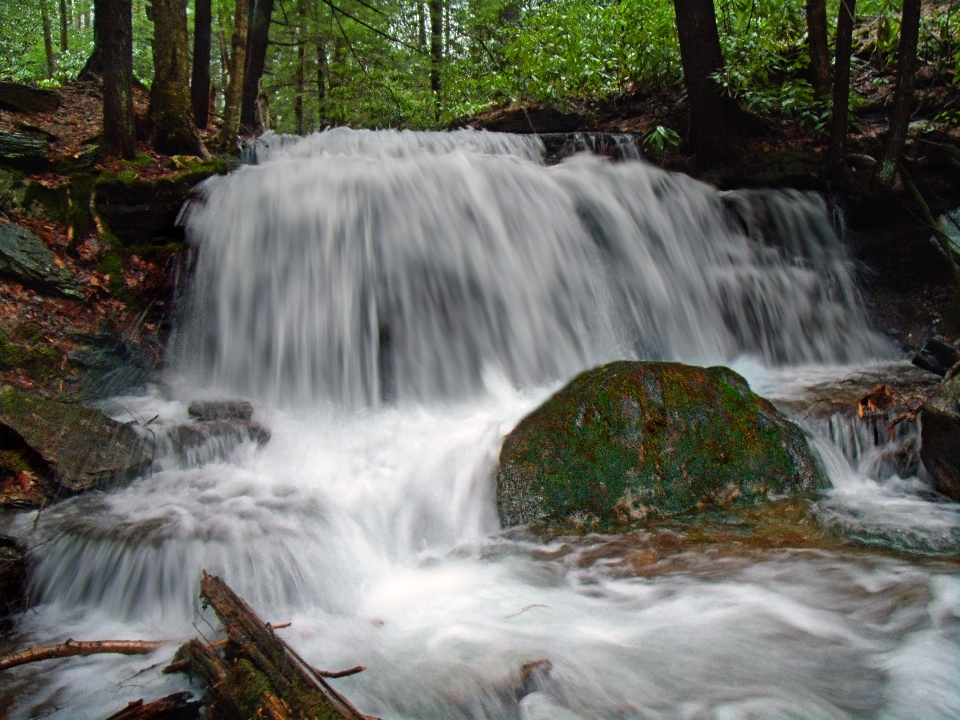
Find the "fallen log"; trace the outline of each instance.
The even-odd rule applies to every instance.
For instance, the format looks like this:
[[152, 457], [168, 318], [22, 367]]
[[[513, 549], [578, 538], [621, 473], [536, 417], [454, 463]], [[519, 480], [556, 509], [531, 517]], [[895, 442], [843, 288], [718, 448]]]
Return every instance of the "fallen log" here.
[[69, 639], [57, 645], [33, 648], [0, 657], [0, 671], [37, 661], [76, 656], [87, 656], [97, 654], [110, 654], [139, 655], [148, 654], [169, 643], [169, 641], [115, 640], [80, 641]]
[[207, 687], [211, 701], [208, 706], [210, 717], [231, 720], [260, 717], [278, 720], [312, 719], [333, 720], [369, 720], [342, 695], [335, 690], [294, 650], [275, 634], [272, 627], [260, 620], [247, 603], [219, 578], [204, 572], [201, 582], [201, 597], [205, 606], [212, 607], [225, 626], [227, 643], [215, 647], [197, 639], [190, 640], [177, 651], [170, 669], [180, 671], [189, 670], [199, 676]]
[[200, 701], [191, 701], [193, 694], [187, 691], [173, 694], [152, 702], [145, 704], [143, 699], [131, 702], [123, 709], [109, 716], [106, 720], [195, 720], [200, 717], [200, 709], [204, 703]]

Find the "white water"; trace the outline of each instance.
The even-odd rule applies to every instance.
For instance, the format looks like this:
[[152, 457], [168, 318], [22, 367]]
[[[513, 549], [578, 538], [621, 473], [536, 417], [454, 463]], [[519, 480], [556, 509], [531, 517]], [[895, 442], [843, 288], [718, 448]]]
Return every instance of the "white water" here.
[[[907, 530], [911, 546], [940, 559], [805, 550], [765, 551], [718, 547], [663, 554], [649, 534], [540, 544], [515, 531], [500, 531], [493, 498], [493, 475], [502, 435], [572, 373], [597, 360], [641, 353], [706, 360], [754, 354], [733, 364], [761, 391], [773, 396], [849, 370], [823, 363], [866, 359], [884, 350], [835, 281], [838, 268], [817, 268], [758, 247], [731, 229], [704, 186], [638, 166], [581, 161], [548, 170], [523, 159], [452, 152], [438, 158], [412, 154], [390, 160], [333, 157], [267, 162], [207, 188], [207, 205], [189, 217], [189, 231], [200, 250], [173, 389], [104, 406], [118, 417], [140, 419], [156, 434], [187, 420], [184, 401], [220, 390], [248, 393], [274, 437], [266, 447], [240, 446], [222, 460], [186, 467], [172, 455], [158, 459], [157, 471], [122, 490], [84, 496], [15, 520], [13, 530], [36, 548], [35, 608], [21, 619], [15, 639], [35, 643], [74, 638], [214, 636], [196, 600], [201, 567], [221, 575], [269, 621], [293, 621], [285, 635], [312, 664], [332, 669], [365, 664], [367, 672], [335, 682], [362, 710], [389, 718], [953, 718], [960, 715], [960, 589], [954, 540], [960, 521], [955, 507], [929, 501], [909, 481], [874, 471], [861, 453], [849, 463], [838, 445], [818, 441], [835, 486], [822, 511], [887, 547], [899, 545], [888, 528]], [[95, 657], [6, 672], [1, 685], [15, 697], [13, 717], [101, 718], [135, 697], [153, 698], [184, 687], [186, 679], [143, 669], [168, 660], [172, 647], [147, 658]], [[591, 197], [605, 226], [601, 239], [618, 254], [604, 258], [567, 204]], [[523, 663], [548, 657], [554, 668], [523, 693], [504, 684]], [[426, 191], [462, 193], [459, 203], [422, 200]], [[380, 357], [385, 294], [391, 350]], [[737, 325], [760, 312], [781, 322]], [[396, 201], [392, 214], [372, 221], [373, 210]], [[339, 256], [325, 230], [342, 230]], [[328, 251], [326, 263], [311, 261], [311, 249]], [[552, 202], [550, 211], [529, 207], [534, 200]], [[474, 217], [450, 229], [457, 212]]]

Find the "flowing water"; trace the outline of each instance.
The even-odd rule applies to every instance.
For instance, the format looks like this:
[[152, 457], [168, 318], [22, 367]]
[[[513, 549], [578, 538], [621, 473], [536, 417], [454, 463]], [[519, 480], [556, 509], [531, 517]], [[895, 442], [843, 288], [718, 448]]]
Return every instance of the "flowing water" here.
[[[916, 426], [904, 425], [894, 441], [844, 414], [796, 415], [808, 430], [834, 485], [816, 508], [822, 524], [859, 542], [789, 549], [737, 540], [691, 543], [684, 527], [540, 543], [520, 530], [500, 530], [492, 483], [502, 436], [575, 372], [613, 358], [660, 358], [731, 365], [787, 409], [802, 407], [808, 390], [859, 373], [902, 373], [891, 348], [867, 326], [840, 244], [817, 197], [785, 193], [718, 193], [705, 185], [643, 165], [581, 157], [547, 168], [537, 139], [477, 132], [430, 134], [336, 130], [298, 141], [273, 135], [247, 151], [254, 164], [208, 182], [183, 219], [193, 251], [191, 278], [170, 350], [170, 374], [161, 388], [103, 404], [114, 417], [137, 421], [158, 447], [154, 471], [126, 488], [86, 495], [7, 522], [38, 560], [32, 591], [37, 605], [18, 622], [11, 644], [79, 638], [215, 636], [214, 620], [197, 606], [200, 569], [220, 574], [270, 622], [293, 621], [285, 636], [313, 665], [333, 669], [365, 664], [365, 673], [333, 682], [364, 711], [388, 718], [954, 718], [960, 716], [960, 512], [933, 494], [915, 459]], [[94, 657], [19, 668], [1, 679], [15, 717], [101, 718], [133, 699], [184, 689], [188, 679], [158, 673], [173, 649], [145, 658]], [[186, 403], [196, 397], [250, 397], [273, 438], [266, 446], [212, 444], [204, 452], [176, 453], [163, 438], [187, 420]], [[542, 658], [553, 666], [519, 683], [521, 665]]]

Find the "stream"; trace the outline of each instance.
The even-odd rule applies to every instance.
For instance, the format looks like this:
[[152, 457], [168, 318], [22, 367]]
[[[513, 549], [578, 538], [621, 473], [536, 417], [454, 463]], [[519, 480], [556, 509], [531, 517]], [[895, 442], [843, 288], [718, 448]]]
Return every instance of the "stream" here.
[[[5, 518], [6, 529], [32, 549], [34, 603], [5, 641], [10, 646], [105, 638], [215, 638], [216, 619], [198, 603], [200, 569], [220, 575], [267, 621], [292, 623], [279, 633], [314, 666], [334, 670], [365, 664], [366, 672], [331, 682], [364, 712], [388, 719], [797, 718], [960, 718], [960, 507], [935, 495], [917, 460], [918, 423], [903, 423], [893, 439], [856, 415], [818, 401], [882, 382], [909, 387], [930, 383], [868, 325], [842, 244], [819, 197], [791, 192], [720, 194], [705, 184], [643, 164], [579, 156], [547, 168], [537, 138], [464, 131], [439, 134], [338, 129], [300, 139], [269, 135], [247, 150], [248, 165], [207, 183], [182, 218], [193, 253], [163, 381], [139, 394], [101, 403], [114, 418], [137, 423], [156, 449], [153, 471], [126, 487], [79, 496], [44, 510]], [[729, 365], [802, 424], [833, 485], [816, 504], [815, 517], [833, 540], [802, 542], [775, 524], [765, 535], [726, 519], [671, 523], [626, 534], [538, 540], [520, 528], [500, 529], [494, 479], [502, 437], [578, 371], [620, 357]], [[92, 656], [25, 665], [0, 677], [0, 712], [14, 718], [104, 718], [131, 700], [202, 688], [182, 675], [162, 675], [175, 644], [144, 657]], [[170, 440], [193, 399], [247, 397], [272, 436], [265, 445], [216, 441], [185, 455]], [[509, 681], [523, 664], [544, 658], [552, 664], [519, 693]]]

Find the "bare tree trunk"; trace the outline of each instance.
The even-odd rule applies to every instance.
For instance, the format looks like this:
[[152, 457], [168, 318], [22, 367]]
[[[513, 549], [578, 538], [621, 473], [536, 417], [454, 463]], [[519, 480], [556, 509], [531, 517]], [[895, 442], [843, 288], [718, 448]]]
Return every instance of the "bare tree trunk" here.
[[60, 12], [60, 48], [62, 52], [68, 51], [69, 47], [68, 31], [69, 25], [69, 17], [68, 8], [66, 0], [60, 0], [59, 4]]
[[811, 84], [816, 94], [821, 97], [825, 97], [830, 94], [831, 84], [826, 5], [826, 0], [806, 0], [806, 14], [810, 61]]
[[48, 0], [41, 0], [41, 9], [45, 51], [47, 67], [47, 77], [52, 78], [55, 71], [55, 58], [53, 46], [52, 31], [52, 25], [49, 10]]
[[713, 0], [674, 0], [681, 57], [691, 114], [691, 135], [698, 163], [733, 162], [738, 158], [742, 137], [739, 127], [743, 114], [734, 99], [723, 95], [713, 75], [723, 71], [724, 63], [717, 27]]
[[132, 20], [132, 0], [97, 0], [95, 29], [100, 33], [100, 48], [103, 77], [103, 133], [101, 149], [104, 155], [122, 157], [128, 159], [135, 158], [137, 147], [132, 95], [133, 75], [132, 59], [133, 47]]
[[854, 0], [841, 0], [838, 20], [834, 72], [833, 111], [830, 146], [828, 153], [828, 166], [831, 177], [837, 180], [843, 176], [846, 151], [849, 97], [850, 63], [852, 47], [852, 32], [856, 9]]
[[[102, 52], [102, 47], [103, 39], [99, 21], [96, 19], [99, 13], [94, 13], [93, 26], [94, 47], [93, 51], [78, 75], [78, 80], [83, 81], [97, 80], [101, 79], [104, 72], [104, 62]], [[77, 13], [77, 17], [78, 23], [84, 17], [84, 13]]]
[[306, 21], [306, 13], [305, 0], [298, 0], [297, 7], [298, 18], [297, 33], [297, 56], [294, 81], [296, 90], [294, 101], [295, 128], [298, 135], [304, 135], [305, 130], [304, 123], [304, 95], [306, 90], [305, 83], [305, 54], [306, 56], [304, 25]]
[[429, 8], [431, 32], [430, 44], [431, 54], [431, 67], [430, 72], [431, 90], [434, 96], [437, 116], [439, 117], [440, 107], [441, 75], [441, 68], [443, 60], [443, 0], [429, 0]]
[[195, 15], [193, 61], [191, 84], [191, 96], [194, 121], [197, 128], [203, 129], [207, 128], [209, 117], [210, 65], [212, 30], [212, 11], [211, 0], [195, 0]]
[[418, 39], [418, 45], [421, 51], [425, 51], [427, 47], [426, 30], [426, 12], [423, 0], [419, 0], [417, 4]]
[[187, 49], [188, 37], [186, 10], [186, 0], [151, 0], [149, 15], [154, 24], [153, 49], [154, 77], [151, 89], [151, 116], [154, 126], [154, 147], [162, 153], [208, 156], [194, 124], [188, 83], [189, 69]]
[[896, 186], [897, 169], [907, 138], [908, 128], [914, 105], [914, 84], [917, 60], [917, 49], [921, 4], [921, 0], [904, 0], [898, 51], [898, 75], [894, 103], [890, 113], [889, 128], [882, 159], [877, 174], [877, 179], [881, 187], [892, 189]]
[[243, 77], [246, 60], [246, 51], [249, 16], [249, 5], [248, 0], [236, 0], [234, 31], [231, 40], [231, 50], [229, 78], [225, 96], [224, 118], [221, 130], [221, 142], [226, 147], [231, 147], [235, 143], [239, 128], [239, 115], [243, 84]]
[[253, 135], [263, 130], [263, 124], [257, 119], [257, 106], [260, 95], [260, 83], [263, 75], [269, 39], [270, 24], [275, 0], [257, 0], [249, 30], [241, 103], [240, 124], [242, 135]]

